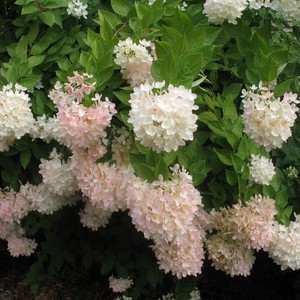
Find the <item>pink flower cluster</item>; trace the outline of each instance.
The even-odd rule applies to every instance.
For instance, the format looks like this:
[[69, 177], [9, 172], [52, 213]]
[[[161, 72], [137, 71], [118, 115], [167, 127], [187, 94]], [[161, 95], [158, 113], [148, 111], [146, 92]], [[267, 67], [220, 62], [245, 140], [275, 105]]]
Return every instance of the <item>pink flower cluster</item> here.
[[274, 216], [276, 215], [275, 200], [257, 195], [255, 197], [251, 197], [244, 207], [240, 202], [234, 205], [230, 208], [223, 208], [218, 212], [212, 210], [211, 215], [213, 224], [218, 233], [207, 239], [206, 243], [210, 259], [213, 259], [213, 265], [231, 275], [248, 275], [254, 261], [252, 252], [248, 250], [254, 249], [258, 250], [262, 249], [266, 250], [273, 238], [273, 231], [272, 227], [274, 222]]
[[106, 137], [106, 133], [105, 131], [106, 127], [110, 125], [111, 117], [117, 112], [114, 108], [115, 105], [107, 100], [101, 102], [101, 96], [97, 94], [92, 99], [94, 102], [94, 106], [86, 107], [78, 102], [74, 102], [69, 105], [62, 101], [59, 106], [58, 117], [61, 134], [65, 141], [67, 146], [74, 152], [78, 149], [87, 149], [94, 150], [95, 159], [102, 157], [106, 150], [103, 144], [102, 139]]
[[[121, 72], [124, 78], [128, 80], [131, 86], [138, 86], [146, 82], [152, 82], [153, 80], [150, 70], [152, 63], [156, 56], [154, 50], [154, 46], [151, 42], [144, 40], [141, 41], [137, 44], [132, 41], [131, 38], [127, 38], [125, 41], [121, 41], [115, 46], [114, 53], [116, 54], [115, 63], [121, 67]], [[150, 54], [147, 48], [152, 48], [152, 52]]]
[[179, 278], [200, 273], [204, 257], [203, 240], [205, 233], [196, 221], [200, 214], [206, 214], [202, 207], [202, 199], [200, 193], [193, 186], [191, 176], [184, 170], [180, 170], [177, 164], [172, 171], [171, 180], [164, 182], [161, 177], [160, 180], [152, 183], [148, 183], [138, 178], [133, 178], [127, 189], [126, 199], [132, 221], [136, 228], [143, 233], [145, 237], [154, 241], [153, 249], [159, 261], [160, 268], [166, 272], [170, 271]]
[[124, 292], [128, 289], [133, 285], [133, 280], [129, 278], [117, 278], [113, 276], [110, 276], [109, 279], [109, 286], [115, 293], [120, 292], [120, 293]]

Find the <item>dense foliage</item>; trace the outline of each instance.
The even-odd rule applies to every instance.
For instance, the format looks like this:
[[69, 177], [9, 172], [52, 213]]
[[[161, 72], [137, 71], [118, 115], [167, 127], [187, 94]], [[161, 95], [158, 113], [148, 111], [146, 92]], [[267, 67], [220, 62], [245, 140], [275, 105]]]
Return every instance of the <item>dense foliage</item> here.
[[297, 118], [300, 89], [300, 5], [299, 0], [269, 1], [183, 1], [175, 0], [135, 1], [123, 0], [101, 1], [91, 0], [83, 3], [78, 0], [10, 0], [0, 2], [0, 162], [1, 169], [0, 222], [0, 238], [7, 241], [11, 255], [35, 255], [36, 259], [24, 280], [35, 293], [44, 282], [50, 280], [66, 264], [100, 265], [99, 276], [106, 276], [113, 292], [125, 292], [122, 299], [200, 299], [197, 287], [208, 263], [232, 276], [249, 274], [255, 259], [255, 251], [264, 250], [283, 269], [300, 267], [299, 141], [300, 125]]

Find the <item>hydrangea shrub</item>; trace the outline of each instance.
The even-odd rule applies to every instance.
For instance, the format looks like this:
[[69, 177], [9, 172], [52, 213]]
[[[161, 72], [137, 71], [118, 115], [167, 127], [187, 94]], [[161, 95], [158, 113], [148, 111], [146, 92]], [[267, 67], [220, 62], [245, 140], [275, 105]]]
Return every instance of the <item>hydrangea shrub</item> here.
[[298, 228], [300, 211], [299, 198], [299, 72], [299, 29], [300, 7], [298, 1], [215, 0], [197, 1], [161, 0], [147, 1], [114, 0], [110, 1], [10, 0], [0, 4], [1, 41], [0, 46], [0, 164], [1, 168], [0, 219], [0, 238], [7, 242], [7, 249], [13, 256], [36, 255], [36, 260], [25, 279], [34, 292], [66, 264], [82, 263], [86, 268], [96, 264], [112, 290], [119, 294], [118, 299], [151, 299], [200, 299], [201, 274], [207, 259], [213, 267], [231, 276], [248, 276], [255, 261], [255, 251], [263, 250], [283, 269], [298, 269], [300, 265]]

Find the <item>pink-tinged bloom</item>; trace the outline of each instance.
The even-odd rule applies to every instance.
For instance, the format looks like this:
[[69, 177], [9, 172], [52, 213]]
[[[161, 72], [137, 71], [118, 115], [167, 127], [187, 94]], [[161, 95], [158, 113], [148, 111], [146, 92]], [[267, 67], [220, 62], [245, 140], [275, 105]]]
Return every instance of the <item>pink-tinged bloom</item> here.
[[296, 270], [300, 269], [300, 216], [296, 215], [294, 220], [287, 226], [275, 222], [272, 229], [273, 231], [273, 237], [268, 249], [269, 256], [273, 259], [276, 264], [280, 265], [282, 270], [289, 269]]
[[121, 41], [115, 46], [114, 53], [116, 53], [115, 63], [121, 67], [121, 72], [124, 78], [128, 80], [131, 86], [138, 86], [146, 82], [153, 82], [153, 79], [150, 70], [153, 61], [156, 57], [154, 49], [150, 54], [148, 49], [153, 48], [153, 44], [145, 40], [139, 41], [139, 44], [134, 43], [129, 37], [125, 41]]
[[90, 202], [88, 198], [86, 198], [85, 201], [85, 205], [84, 209], [80, 211], [79, 215], [80, 217], [80, 221], [83, 225], [84, 226], [93, 230], [94, 231], [98, 230], [100, 227], [104, 227], [108, 224], [110, 216], [113, 214], [110, 210], [105, 210], [101, 208], [93, 206], [91, 202]]
[[244, 207], [240, 202], [234, 205], [230, 208], [223, 208], [218, 212], [212, 211], [211, 213], [215, 226], [215, 228], [229, 238], [239, 241], [248, 249], [252, 248], [258, 250], [267, 248], [273, 237], [272, 227], [274, 222], [274, 218], [277, 213], [274, 200], [268, 197], [263, 197], [259, 195], [254, 196], [256, 197], [252, 197], [247, 201]]
[[158, 238], [152, 247], [158, 260], [159, 268], [163, 270], [166, 273], [171, 272], [175, 276], [180, 279], [187, 276], [196, 276], [201, 273], [201, 270], [205, 256], [203, 240], [205, 236], [204, 230], [193, 225], [191, 225], [186, 233], [182, 235], [179, 235], [171, 241], [162, 240]]
[[35, 121], [31, 109], [31, 104], [29, 96], [26, 92], [26, 88], [18, 84], [15, 84], [14, 89], [12, 84], [4, 86], [0, 92], [0, 152], [7, 151], [15, 139], [19, 139], [27, 133], [32, 134], [35, 130]]
[[237, 240], [233, 240], [230, 236], [228, 236], [222, 232], [218, 232], [220, 233], [215, 234], [206, 240], [206, 246], [208, 253], [208, 258], [212, 261], [212, 265], [218, 270], [222, 270], [227, 274], [233, 276], [239, 275], [246, 276], [250, 275], [250, 271], [255, 261], [254, 251], [245, 247], [243, 243]]
[[257, 92], [254, 88], [250, 91], [243, 90], [242, 94], [244, 109], [242, 119], [245, 127], [244, 131], [249, 137], [253, 139], [258, 146], [263, 146], [268, 151], [275, 148], [281, 148], [283, 143], [292, 135], [291, 129], [293, 126], [297, 117], [298, 108], [296, 105], [299, 101], [296, 94], [286, 93], [282, 100], [279, 98], [275, 98], [272, 93], [261, 86]]
[[94, 99], [94, 106], [86, 107], [81, 104], [74, 102], [68, 105], [62, 101], [59, 106], [58, 117], [62, 138], [66, 141], [66, 145], [73, 151], [76, 151], [76, 148], [85, 149], [93, 149], [97, 150], [99, 148], [98, 154], [99, 156], [94, 159], [100, 158], [105, 152], [103, 149], [102, 141], [106, 136], [106, 127], [111, 125], [110, 124], [112, 117], [116, 112], [114, 104], [108, 101], [108, 99], [101, 101], [101, 95], [96, 94]]
[[115, 293], [120, 292], [120, 293], [124, 292], [128, 289], [133, 285], [133, 280], [129, 278], [117, 278], [113, 276], [110, 276], [109, 279], [109, 286]]

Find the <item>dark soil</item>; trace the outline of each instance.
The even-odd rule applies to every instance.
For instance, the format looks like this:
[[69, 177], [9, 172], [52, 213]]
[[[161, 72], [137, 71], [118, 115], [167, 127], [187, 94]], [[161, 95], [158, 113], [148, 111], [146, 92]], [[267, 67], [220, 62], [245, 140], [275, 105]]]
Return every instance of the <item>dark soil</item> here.
[[[101, 282], [98, 270], [85, 270], [77, 268], [69, 268], [59, 273], [53, 282], [45, 284], [36, 295], [32, 294], [28, 286], [24, 285], [22, 282], [27, 271], [32, 262], [30, 258], [13, 258], [4, 250], [0, 248], [0, 300], [111, 300], [116, 298], [108, 288], [107, 282]], [[300, 300], [300, 272], [287, 270], [283, 271], [270, 260], [265, 253], [259, 253], [254, 267], [250, 276], [246, 277], [237, 277], [233, 278], [208, 266], [204, 268], [201, 282], [199, 287], [202, 300]]]

